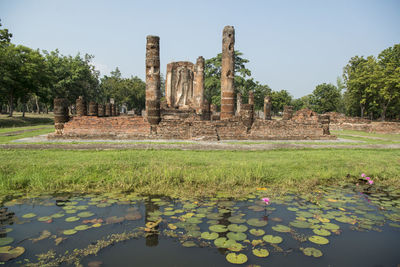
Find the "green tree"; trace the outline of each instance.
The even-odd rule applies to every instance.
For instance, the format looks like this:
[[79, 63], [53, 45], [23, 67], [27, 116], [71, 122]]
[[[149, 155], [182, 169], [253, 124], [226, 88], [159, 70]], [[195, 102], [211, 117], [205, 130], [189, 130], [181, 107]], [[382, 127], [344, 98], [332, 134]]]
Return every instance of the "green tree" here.
[[[8, 30], [9, 29], [0, 29], [0, 46], [4, 46], [10, 44], [12, 36], [11, 32], [10, 34]], [[0, 27], [2, 26], [1, 21], [0, 19]]]
[[278, 114], [283, 111], [284, 107], [284, 106], [289, 105], [292, 103], [292, 97], [288, 91], [284, 90], [279, 90], [281, 91], [272, 91], [271, 93], [271, 97], [272, 111], [274, 114]]
[[341, 95], [339, 89], [335, 86], [331, 84], [330, 84], [322, 83], [324, 84], [317, 85], [313, 93], [311, 98], [312, 108], [315, 112], [320, 113], [330, 112], [334, 111], [338, 111], [341, 103]]
[[293, 110], [296, 111], [300, 110], [305, 108], [312, 109], [312, 94], [308, 94], [310, 95], [307, 95], [297, 99], [294, 99], [291, 104], [293, 106]]

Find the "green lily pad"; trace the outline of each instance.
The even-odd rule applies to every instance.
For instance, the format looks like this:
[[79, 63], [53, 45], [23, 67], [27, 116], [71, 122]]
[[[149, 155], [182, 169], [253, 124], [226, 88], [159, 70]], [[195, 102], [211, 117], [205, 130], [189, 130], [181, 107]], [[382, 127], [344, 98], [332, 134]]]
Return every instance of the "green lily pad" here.
[[209, 230], [215, 232], [219, 233], [226, 232], [228, 231], [227, 227], [224, 225], [216, 224], [218, 225], [211, 225], [209, 228]]
[[77, 212], [77, 210], [75, 209], [72, 209], [64, 211], [68, 214], [72, 214]]
[[204, 232], [201, 234], [201, 238], [208, 240], [213, 240], [217, 239], [219, 235], [217, 234], [219, 233], [213, 232]]
[[269, 255], [269, 251], [265, 249], [253, 249], [252, 252], [255, 256], [260, 257], [267, 257]]
[[218, 220], [222, 219], [222, 215], [218, 213], [210, 213], [206, 215], [207, 219], [214, 220]]
[[182, 246], [187, 247], [193, 247], [197, 246], [195, 242], [191, 241], [186, 241], [182, 243]]
[[22, 218], [23, 218], [27, 219], [32, 218], [36, 216], [36, 214], [32, 213], [28, 213], [23, 215], [22, 214]]
[[257, 236], [261, 236], [265, 234], [265, 231], [261, 229], [250, 229], [249, 231], [252, 235]]
[[14, 238], [10, 237], [2, 237], [4, 238], [0, 238], [0, 246], [4, 246], [9, 244], [13, 242], [14, 240]]
[[81, 206], [76, 206], [75, 209], [80, 210], [85, 210], [89, 207], [86, 205], [79, 205]]
[[163, 214], [166, 216], [171, 216], [175, 215], [175, 212], [173, 211], [165, 211]]
[[329, 242], [329, 240], [324, 237], [320, 236], [313, 235], [315, 236], [312, 236], [308, 238], [309, 240], [310, 241], [314, 243], [322, 245], [330, 243]]
[[94, 213], [90, 212], [81, 212], [77, 214], [79, 217], [84, 217], [82, 218], [90, 217], [94, 215]]
[[287, 210], [295, 212], [299, 210], [298, 208], [294, 207], [288, 207]]
[[60, 212], [61, 213], [56, 213], [50, 216], [53, 218], [60, 218], [64, 216], [65, 216], [65, 214]]
[[324, 254], [321, 251], [315, 248], [309, 247], [303, 249], [302, 250], [304, 254], [304, 255], [308, 256], [312, 256], [317, 258], [322, 256]]
[[66, 235], [72, 235], [76, 233], [77, 233], [77, 231], [73, 229], [69, 229], [71, 230], [67, 230], [63, 231], [63, 234]]
[[80, 220], [80, 218], [75, 216], [71, 216], [73, 217], [69, 217], [64, 220], [67, 222], [74, 222]]
[[238, 224], [246, 222], [247, 221], [240, 216], [234, 216], [229, 218], [228, 217], [228, 221], [232, 223]]
[[187, 236], [197, 238], [201, 236], [201, 232], [196, 230], [192, 230], [187, 232]]
[[214, 244], [216, 247], [223, 248], [228, 248], [232, 246], [234, 246], [235, 243], [237, 243], [236, 241], [231, 239], [227, 239], [226, 237], [220, 237], [214, 240]]
[[257, 218], [252, 218], [248, 220], [247, 219], [247, 224], [248, 224], [255, 227], [262, 227], [267, 225], [268, 223], [267, 221], [261, 220]]
[[313, 229], [313, 231], [316, 235], [323, 236], [330, 236], [331, 234], [331, 232], [327, 230], [322, 228], [323, 229]]
[[320, 226], [323, 228], [329, 230], [339, 230], [340, 228], [341, 227], [337, 225], [332, 223], [324, 223]]
[[263, 240], [269, 243], [276, 244], [278, 244], [282, 242], [283, 240], [280, 236], [266, 235], [264, 237], [263, 235]]
[[297, 220], [295, 220], [289, 223], [289, 224], [294, 227], [299, 228], [310, 228], [311, 226], [311, 224], [309, 222]]
[[18, 257], [24, 253], [25, 252], [25, 248], [21, 247], [17, 247], [13, 248], [10, 246], [6, 246], [4, 247], [0, 247], [0, 262], [5, 262]]
[[234, 232], [243, 232], [247, 231], [248, 227], [244, 225], [232, 224], [230, 225], [228, 225], [228, 227], [229, 231]]
[[75, 227], [74, 230], [81, 231], [86, 230], [90, 228], [88, 225], [79, 225]]
[[289, 232], [291, 231], [290, 227], [283, 225], [279, 224], [277, 225], [272, 227], [273, 230], [279, 232]]
[[248, 259], [246, 255], [241, 253], [238, 254], [234, 253], [228, 253], [226, 257], [226, 260], [231, 263], [234, 264], [242, 264], [246, 262], [247, 262]]
[[247, 238], [246, 234], [245, 234], [241, 232], [236, 233], [234, 232], [229, 232], [227, 235], [228, 238], [236, 241], [242, 241], [246, 239]]
[[50, 216], [43, 216], [45, 217], [40, 217], [39, 216], [38, 221], [42, 222], [51, 220], [53, 218]]

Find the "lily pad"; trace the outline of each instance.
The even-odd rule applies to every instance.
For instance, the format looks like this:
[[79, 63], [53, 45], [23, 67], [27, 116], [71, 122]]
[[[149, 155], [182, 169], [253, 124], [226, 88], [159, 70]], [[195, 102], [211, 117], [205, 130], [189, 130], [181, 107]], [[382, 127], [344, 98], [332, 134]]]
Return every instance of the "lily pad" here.
[[337, 225], [332, 223], [324, 223], [320, 226], [323, 228], [329, 230], [339, 230], [340, 228], [341, 227]]
[[201, 234], [201, 238], [208, 240], [213, 240], [217, 239], [219, 235], [217, 234], [219, 233], [213, 232], [204, 232]]
[[51, 220], [53, 218], [50, 216], [43, 216], [45, 217], [40, 217], [39, 216], [38, 221], [42, 222]]
[[289, 224], [294, 227], [299, 228], [310, 228], [311, 226], [311, 224], [309, 222], [296, 220], [289, 223]]
[[263, 236], [265, 233], [265, 231], [261, 229], [250, 229], [250, 231], [249, 231], [252, 235], [257, 236]]
[[77, 233], [77, 231], [73, 229], [69, 229], [71, 230], [67, 230], [63, 231], [63, 234], [66, 235], [72, 235], [76, 233]]
[[269, 243], [276, 244], [278, 244], [282, 242], [283, 240], [280, 236], [266, 235], [264, 237], [263, 235], [263, 240]]
[[243, 232], [247, 231], [248, 227], [244, 225], [232, 224], [230, 225], [228, 225], [228, 230], [232, 232]]
[[323, 236], [330, 236], [331, 234], [331, 232], [325, 229], [313, 229], [313, 231], [316, 235]]
[[182, 246], [187, 247], [193, 247], [197, 246], [195, 242], [191, 241], [186, 241], [182, 243]]
[[61, 213], [56, 213], [50, 216], [53, 218], [60, 218], [64, 216], [65, 216], [65, 214], [60, 212]]
[[80, 220], [80, 218], [75, 216], [71, 216], [73, 217], [69, 217], [64, 220], [67, 222], [74, 222]]
[[218, 225], [211, 225], [209, 228], [209, 230], [215, 232], [219, 233], [226, 232], [228, 231], [227, 227], [224, 225], [216, 224]]
[[233, 240], [240, 241], [245, 240], [247, 238], [246, 234], [245, 234], [241, 232], [236, 233], [234, 232], [229, 232], [227, 235], [228, 238]]
[[22, 218], [23, 218], [27, 219], [32, 218], [36, 216], [36, 214], [32, 213], [28, 213], [23, 215], [22, 214]]
[[267, 221], [261, 220], [257, 218], [252, 218], [248, 220], [247, 219], [247, 224], [248, 224], [255, 227], [262, 227], [267, 225], [268, 223]]
[[277, 225], [272, 227], [273, 230], [279, 232], [289, 232], [291, 231], [290, 227], [283, 225], [279, 224]]
[[128, 220], [138, 220], [142, 218], [142, 215], [138, 212], [134, 212], [136, 213], [129, 213], [125, 215], [125, 219]]
[[308, 256], [312, 256], [318, 258], [316, 257], [320, 257], [324, 254], [321, 251], [315, 248], [309, 247], [303, 249], [302, 250], [304, 254], [304, 255]]
[[246, 222], [247, 221], [240, 216], [234, 216], [229, 218], [228, 217], [228, 221], [232, 223], [238, 224]]
[[79, 225], [75, 227], [74, 230], [81, 231], [89, 229], [90, 227], [86, 225]]
[[238, 254], [234, 253], [228, 253], [226, 257], [226, 260], [231, 263], [234, 264], [242, 264], [246, 262], [247, 262], [248, 259], [246, 255], [241, 253]]
[[5, 262], [18, 257], [24, 253], [25, 252], [25, 248], [21, 247], [17, 247], [13, 248], [10, 246], [6, 246], [4, 247], [0, 247], [0, 262]]
[[268, 250], [264, 249], [253, 249], [252, 252], [255, 256], [260, 257], [267, 257], [269, 254]]
[[13, 242], [14, 240], [14, 238], [10, 237], [2, 237], [4, 238], [0, 238], [0, 246], [4, 246], [9, 244]]
[[223, 248], [228, 248], [234, 245], [237, 242], [234, 240], [228, 239], [225, 237], [220, 237], [214, 240], [214, 244], [216, 247]]
[[90, 217], [94, 215], [94, 213], [90, 212], [81, 212], [77, 214], [79, 217], [84, 217], [82, 218]]
[[312, 236], [308, 238], [309, 240], [310, 241], [314, 243], [322, 245], [330, 243], [329, 242], [329, 240], [324, 237], [320, 236], [313, 235], [315, 236]]

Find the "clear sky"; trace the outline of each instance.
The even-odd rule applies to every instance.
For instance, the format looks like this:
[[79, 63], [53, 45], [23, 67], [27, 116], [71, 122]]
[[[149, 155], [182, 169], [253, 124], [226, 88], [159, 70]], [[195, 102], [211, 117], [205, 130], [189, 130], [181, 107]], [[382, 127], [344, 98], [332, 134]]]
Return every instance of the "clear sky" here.
[[62, 54], [88, 53], [95, 56], [94, 63], [104, 76], [118, 66], [124, 77], [138, 76], [144, 79], [145, 45], [147, 35], [160, 35], [161, 71], [165, 74], [166, 64], [172, 61], [195, 61], [199, 55], [210, 58], [221, 52], [222, 40], [222, 30], [225, 25], [234, 25], [236, 32], [236, 40], [235, 49], [241, 51], [250, 62], [247, 66], [252, 72], [252, 76], [263, 84], [267, 84], [274, 90], [287, 89], [295, 98], [311, 93], [319, 83], [336, 83], [336, 78], [342, 75], [342, 69], [353, 55], [378, 55], [380, 51], [400, 42], [400, 1], [376, 0], [343, 1], [337, 0], [281, 1], [253, 0], [242, 1], [208, 0], [193, 1], [157, 0], [148, 1], [54, 0], [0, 0], [0, 18], [4, 28], [8, 28], [13, 35], [12, 42], [35, 48], [50, 50], [59, 49]]

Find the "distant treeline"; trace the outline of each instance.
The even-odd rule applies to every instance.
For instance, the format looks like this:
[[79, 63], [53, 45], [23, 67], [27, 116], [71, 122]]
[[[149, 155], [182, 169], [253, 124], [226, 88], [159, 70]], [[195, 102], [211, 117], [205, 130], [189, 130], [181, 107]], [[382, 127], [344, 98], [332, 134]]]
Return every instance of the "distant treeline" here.
[[[91, 63], [93, 56], [89, 55], [63, 56], [57, 50], [49, 52], [36, 50], [20, 45], [16, 45], [11, 42], [12, 34], [6, 29], [0, 29], [0, 98], [1, 112], [7, 112], [12, 116], [13, 110], [33, 112], [47, 112], [53, 108], [53, 98], [58, 97], [67, 98], [72, 106], [79, 95], [83, 96], [89, 101], [104, 103], [113, 98], [120, 104], [125, 104], [129, 110], [133, 109], [138, 112], [145, 108], [145, 82], [137, 77], [123, 78], [118, 68], [101, 78], [99, 73]], [[338, 77], [335, 85], [324, 83], [316, 86], [312, 94], [294, 99], [287, 90], [274, 91], [267, 85], [263, 85], [251, 77], [251, 71], [244, 66], [249, 62], [240, 51], [235, 51], [235, 91], [243, 95], [243, 101], [247, 101], [249, 90], [254, 92], [256, 110], [262, 110], [265, 95], [270, 95], [272, 100], [272, 112], [278, 116], [285, 105], [292, 105], [294, 109], [309, 108], [319, 113], [334, 111], [344, 113], [350, 116], [359, 116], [374, 119], [399, 119], [400, 113], [400, 43], [382, 51], [377, 58], [370, 56], [366, 58], [357, 56], [351, 58], [348, 64], [344, 67], [343, 78]], [[222, 56], [218, 54], [217, 56], [206, 60], [205, 71], [205, 97], [209, 102], [220, 106], [220, 81]], [[162, 93], [164, 81], [162, 78]]]

